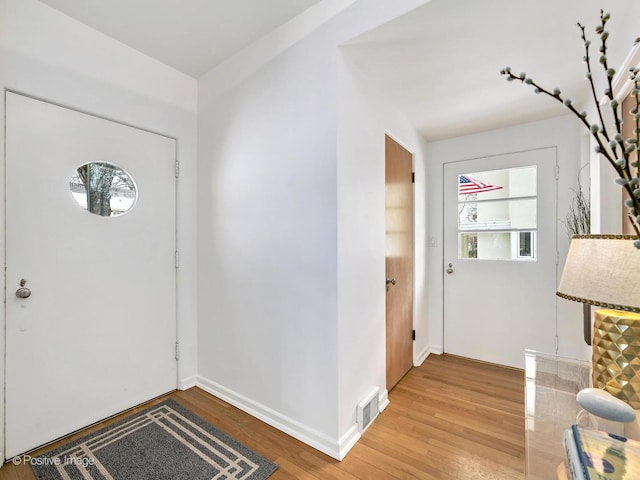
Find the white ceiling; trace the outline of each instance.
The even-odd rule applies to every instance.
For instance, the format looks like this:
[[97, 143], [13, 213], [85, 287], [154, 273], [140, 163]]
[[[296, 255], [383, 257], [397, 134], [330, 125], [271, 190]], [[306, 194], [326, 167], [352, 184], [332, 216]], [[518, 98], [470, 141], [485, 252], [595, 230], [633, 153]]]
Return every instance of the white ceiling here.
[[[584, 79], [583, 48], [576, 22], [585, 23], [593, 41], [592, 54], [597, 58], [599, 45], [593, 33], [602, 6], [612, 13], [611, 32], [613, 38], [621, 21], [638, 23], [638, 19], [623, 19], [633, 0], [434, 0], [356, 39], [342, 48], [353, 61], [429, 140], [441, 139], [559, 115], [565, 112], [553, 100], [534, 95], [531, 89], [516, 82], [508, 83], [498, 73], [507, 64], [517, 73], [523, 70], [549, 88], [559, 87], [579, 104], [587, 93]], [[321, 0], [40, 0], [45, 3], [114, 38], [191, 76], [197, 78], [253, 42]], [[621, 63], [630, 47], [630, 43], [624, 52], [617, 52]]]
[[[588, 93], [585, 79], [584, 48], [577, 22], [584, 24], [593, 43], [590, 50], [599, 74], [602, 70], [598, 62], [600, 43], [593, 30], [600, 20], [600, 8], [605, 7], [613, 15], [609, 27], [612, 39], [623, 22], [632, 0], [432, 0], [431, 2], [352, 41], [345, 49], [353, 60], [429, 140], [452, 137], [560, 115], [566, 112], [558, 102], [532, 93], [533, 89], [518, 82], [507, 83], [499, 71], [509, 65], [516, 75], [524, 71], [550, 90], [558, 86], [579, 105]], [[621, 63], [633, 44], [623, 44], [624, 51], [617, 52]]]
[[47, 4], [109, 36], [114, 38], [193, 77], [197, 78], [235, 53], [320, 1], [316, 0], [40, 0]]

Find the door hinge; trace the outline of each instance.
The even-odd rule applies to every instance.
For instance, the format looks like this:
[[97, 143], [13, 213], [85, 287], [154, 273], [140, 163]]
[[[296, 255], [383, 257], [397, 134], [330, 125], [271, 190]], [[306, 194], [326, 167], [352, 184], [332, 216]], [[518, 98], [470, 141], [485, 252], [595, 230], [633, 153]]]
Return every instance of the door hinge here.
[[415, 172], [412, 172], [412, 183], [415, 183]]
[[179, 360], [180, 358], [180, 352], [179, 341], [176, 341], [175, 346], [175, 360]]
[[412, 330], [412, 340], [415, 341], [416, 339], [416, 331], [414, 330]]
[[176, 269], [179, 268], [179, 251], [175, 251], [175, 267]]
[[555, 170], [555, 176], [556, 180], [559, 180], [560, 170], [560, 169], [559, 165], [556, 165]]
[[556, 266], [560, 265], [559, 264], [559, 253], [560, 252], [556, 251]]
[[175, 161], [175, 177], [178, 178], [179, 178], [180, 168], [179, 160], [177, 158]]
[[559, 337], [557, 334], [555, 337], [555, 353], [557, 354], [559, 350]]

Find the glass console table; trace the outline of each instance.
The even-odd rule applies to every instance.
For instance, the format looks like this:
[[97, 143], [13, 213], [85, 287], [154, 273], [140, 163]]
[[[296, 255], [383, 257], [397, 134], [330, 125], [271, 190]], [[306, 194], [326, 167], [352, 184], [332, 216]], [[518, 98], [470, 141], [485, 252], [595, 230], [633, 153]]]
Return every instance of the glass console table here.
[[564, 465], [565, 455], [562, 440], [563, 432], [573, 424], [578, 424], [600, 429], [615, 433], [623, 433], [624, 425], [617, 423], [603, 420], [581, 409], [576, 400], [576, 394], [582, 389], [591, 386], [591, 362], [564, 358], [553, 355], [527, 350], [525, 354], [525, 428], [526, 476], [527, 480], [551, 480], [564, 477]]

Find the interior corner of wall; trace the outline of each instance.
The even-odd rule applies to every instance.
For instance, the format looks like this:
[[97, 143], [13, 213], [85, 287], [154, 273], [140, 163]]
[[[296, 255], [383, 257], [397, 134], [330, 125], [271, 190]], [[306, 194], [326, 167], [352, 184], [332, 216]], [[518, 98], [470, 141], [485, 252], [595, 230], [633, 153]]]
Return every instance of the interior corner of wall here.
[[197, 375], [191, 375], [193, 376], [189, 376], [179, 379], [178, 384], [178, 389], [183, 391], [191, 388], [197, 386]]
[[443, 346], [441, 345], [430, 345], [429, 348], [429, 353], [431, 354], [440, 355], [444, 353]]
[[381, 412], [387, 408], [387, 407], [390, 403], [387, 389], [385, 389], [380, 392], [379, 397], [379, 412]]
[[443, 353], [443, 349], [442, 345], [435, 345], [431, 344], [433, 345], [428, 345], [421, 351], [415, 355], [414, 360], [414, 367], [418, 367], [422, 365], [422, 364], [431, 354], [440, 355]]
[[414, 355], [413, 366], [415, 367], [419, 367], [424, 362], [431, 352], [429, 347], [427, 344], [421, 351], [417, 352], [416, 351]]
[[[345, 458], [348, 453], [363, 435], [359, 431], [358, 426], [355, 422], [339, 440], [338, 456], [334, 457], [341, 461]], [[379, 412], [385, 410], [390, 403], [387, 389], [385, 388], [378, 393], [378, 406]]]
[[357, 442], [361, 437], [361, 436], [355, 423], [339, 440], [338, 454], [335, 458], [340, 461], [342, 461]]

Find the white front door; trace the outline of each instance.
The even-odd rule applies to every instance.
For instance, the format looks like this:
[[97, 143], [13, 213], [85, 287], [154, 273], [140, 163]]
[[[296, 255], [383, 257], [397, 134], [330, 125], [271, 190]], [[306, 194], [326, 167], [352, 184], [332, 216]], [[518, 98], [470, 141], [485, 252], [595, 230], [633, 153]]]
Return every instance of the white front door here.
[[[176, 388], [175, 171], [175, 140], [16, 94], [6, 92], [6, 325], [5, 442], [7, 459]], [[82, 193], [85, 184], [93, 194]], [[97, 191], [101, 183], [108, 190]]]
[[556, 345], [556, 175], [556, 148], [542, 149], [444, 164], [444, 352], [498, 364], [523, 368], [525, 348], [555, 353]]

